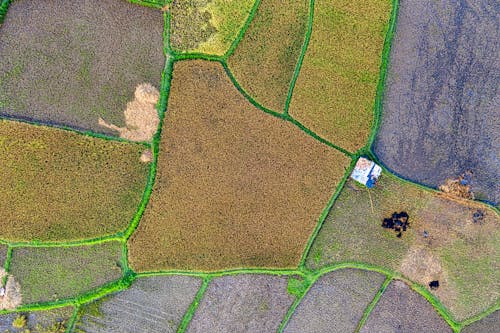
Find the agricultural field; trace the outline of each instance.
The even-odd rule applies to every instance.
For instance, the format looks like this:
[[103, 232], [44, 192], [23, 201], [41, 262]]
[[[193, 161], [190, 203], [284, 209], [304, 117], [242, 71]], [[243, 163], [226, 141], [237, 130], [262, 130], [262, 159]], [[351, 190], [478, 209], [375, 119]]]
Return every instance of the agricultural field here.
[[3, 120], [0, 120], [0, 156], [2, 172], [0, 172], [0, 199], [2, 203], [0, 238], [11, 241], [62, 241], [101, 237], [122, 231], [127, 228], [136, 211], [146, 187], [149, 165], [140, 161], [141, 154], [148, 148], [138, 144], [130, 144], [85, 136], [63, 130]]
[[287, 291], [287, 281], [286, 277], [246, 274], [237, 276], [228, 276], [216, 278], [210, 282], [186, 331], [190, 333], [218, 332], [222, 333], [243, 332], [275, 332], [294, 299]]
[[500, 311], [497, 310], [490, 315], [470, 325], [465, 327], [462, 331], [464, 333], [487, 333], [494, 332], [498, 328], [498, 324], [500, 320]]
[[382, 274], [353, 269], [344, 269], [325, 274], [322, 276], [313, 284], [311, 288], [303, 298], [288, 323], [284, 330], [285, 333], [315, 332], [320, 333], [335, 333], [354, 332], [364, 313], [365, 309], [373, 299], [385, 280], [385, 276]]
[[20, 286], [23, 304], [61, 300], [77, 296], [114, 280], [120, 279], [123, 267], [122, 256], [122, 243], [114, 241], [93, 245], [88, 245], [65, 247], [30, 247], [13, 249], [9, 270], [9, 274], [15, 278]]
[[[436, 291], [432, 291], [458, 320], [463, 320], [473, 316], [494, 305], [499, 296], [498, 271], [496, 267], [500, 253], [500, 220], [497, 213], [485, 205], [460, 199], [451, 199], [407, 183], [387, 174], [382, 176], [376, 187], [370, 190], [357, 185], [352, 181], [348, 181], [326, 219], [320, 232], [316, 238], [307, 259], [307, 265], [313, 269], [341, 262], [363, 262], [392, 269], [399, 272], [410, 279], [424, 286], [435, 280], [439, 281], [440, 287]], [[395, 230], [383, 228], [381, 221], [394, 213], [403, 211], [409, 215], [409, 227], [399, 239]], [[473, 217], [476, 212], [482, 212], [480, 220], [475, 221]]]
[[491, 39], [498, 30], [499, 6], [487, 0], [462, 3], [455, 1], [411, 0], [402, 2], [398, 18], [399, 24], [394, 36], [389, 64], [381, 125], [374, 146], [374, 150], [379, 159], [390, 169], [405, 178], [435, 187], [470, 170], [474, 173], [471, 185], [476, 198], [496, 205], [500, 204], [500, 187], [497, 182], [500, 171], [499, 154], [500, 128], [498, 84], [500, 79], [498, 54], [500, 46]]
[[[185, 61], [175, 63], [169, 98], [169, 110], [164, 117], [167, 125], [163, 130], [159, 149], [158, 172], [150, 200], [137, 229], [128, 242], [131, 268], [138, 271], [158, 271], [167, 269], [212, 271], [243, 267], [261, 267], [292, 268], [298, 264], [308, 238], [312, 233], [324, 208], [335, 191], [350, 160], [338, 151], [316, 141], [289, 123], [261, 112], [246, 100], [232, 84], [219, 63], [199, 61]], [[308, 205], [302, 205], [307, 199]]]
[[389, 333], [494, 333], [500, 325], [500, 235], [499, 176], [498, 49], [500, 7], [491, 1], [309, 0], [284, 1], [273, 0], [0, 0], [0, 332], [19, 333], [234, 333]]
[[179, 276], [161, 276], [140, 278], [133, 283], [130, 288], [124, 291], [104, 297], [80, 308], [75, 325], [75, 332], [84, 332], [88, 333], [99, 332], [172, 332], [176, 332], [184, 314], [193, 300], [198, 290], [201, 286], [201, 279]]
[[229, 49], [236, 40], [251, 12], [256, 0], [173, 0], [170, 5], [172, 14], [171, 35], [170, 42], [174, 51], [182, 53], [204, 53], [219, 56], [223, 56]]
[[391, 283], [384, 292], [365, 324], [361, 329], [359, 333], [384, 332], [396, 332], [419, 333], [423, 332], [436, 333], [452, 333], [452, 330], [443, 319], [434, 310], [427, 300], [414, 292], [403, 282], [396, 280]]
[[315, 2], [312, 32], [294, 89], [288, 111], [290, 115], [319, 135], [336, 145], [353, 153], [366, 145], [374, 122], [374, 106], [382, 56], [382, 49], [391, 11], [391, 0], [366, 0], [358, 1], [324, 0]]
[[14, 0], [0, 29], [0, 58], [2, 62], [0, 69], [0, 115], [78, 129], [113, 135], [118, 133], [99, 124], [99, 117], [118, 126], [125, 125], [124, 111], [129, 101], [133, 100], [135, 86], [144, 83], [149, 83], [159, 88], [165, 60], [163, 50], [163, 16], [160, 10], [137, 6], [122, 0], [95, 0], [77, 1], [55, 0], [36, 2], [29, 0]]
[[242, 40], [228, 60], [229, 68], [243, 89], [259, 103], [265, 107], [277, 112], [282, 112], [285, 106], [289, 88], [295, 68], [305, 40], [308, 20], [309, 0], [300, 0], [291, 2], [284, 6], [281, 0], [262, 0], [254, 17]]
[[64, 307], [43, 311], [31, 312], [27, 313], [23, 312], [17, 313], [12, 313], [0, 315], [0, 328], [1, 332], [6, 332], [23, 333], [27, 332], [32, 333], [64, 333], [68, 327], [68, 322], [72, 315], [74, 308], [70, 306], [68, 307]]

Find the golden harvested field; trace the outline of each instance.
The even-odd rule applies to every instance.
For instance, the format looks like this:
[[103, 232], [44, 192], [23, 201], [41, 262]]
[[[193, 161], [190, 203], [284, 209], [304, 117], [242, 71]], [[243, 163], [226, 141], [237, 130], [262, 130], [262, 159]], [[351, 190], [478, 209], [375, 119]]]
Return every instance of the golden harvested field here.
[[128, 242], [131, 268], [137, 271], [151, 271], [168, 269], [212, 271], [240, 267], [296, 267], [307, 242], [323, 210], [332, 196], [350, 161], [345, 155], [318, 142], [290, 123], [266, 114], [252, 106], [235, 88], [218, 62], [184, 61], [175, 63], [169, 103], [161, 138], [157, 177], [149, 203], [137, 229]]
[[312, 34], [294, 91], [289, 110], [290, 115], [327, 140], [349, 151], [354, 152], [366, 144], [374, 119], [373, 108], [381, 61], [382, 50], [391, 7], [390, 0], [367, 0], [355, 1], [333, 0], [320, 0], [315, 2], [314, 20]]
[[[422, 189], [414, 185], [402, 182], [389, 174], [384, 172], [377, 187], [369, 189], [355, 185], [354, 181], [348, 181], [329, 214], [311, 249], [307, 263], [313, 270], [325, 265], [347, 261], [364, 262], [392, 269], [401, 273], [411, 280], [426, 286], [433, 280], [439, 280], [439, 289], [432, 291], [450, 311], [457, 321], [461, 321], [485, 310], [496, 302], [500, 294], [498, 269], [500, 254], [500, 219], [497, 213], [485, 205], [464, 199], [454, 199]], [[382, 228], [382, 220], [389, 217], [395, 212], [406, 211], [409, 216], [410, 228], [398, 239], [395, 230]], [[484, 214], [483, 218], [474, 223], [473, 216], [479, 210]]]
[[139, 161], [145, 146], [136, 144], [117, 142], [93, 138], [62, 130], [0, 120], [0, 158], [2, 169], [0, 173], [0, 200], [2, 208], [2, 228], [0, 228], [0, 239], [15, 241], [42, 240], [40, 241], [73, 240], [98, 237], [118, 232], [126, 229], [136, 211], [143, 194], [148, 173], [149, 165]]
[[284, 5], [281, 0], [263, 0], [260, 5], [252, 22], [244, 37], [228, 61], [229, 66], [236, 79], [246, 92], [262, 105], [277, 112], [283, 112], [291, 80], [305, 39], [308, 18], [309, 0], [297, 0]]

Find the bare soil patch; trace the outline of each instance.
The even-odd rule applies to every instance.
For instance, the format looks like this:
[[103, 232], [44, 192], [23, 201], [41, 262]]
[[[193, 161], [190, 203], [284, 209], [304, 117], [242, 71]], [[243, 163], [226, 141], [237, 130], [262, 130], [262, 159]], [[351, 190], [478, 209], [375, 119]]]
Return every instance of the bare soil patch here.
[[109, 124], [100, 117], [98, 121], [99, 125], [119, 132], [120, 137], [134, 141], [151, 141], [158, 128], [159, 122], [159, 117], [156, 108], [159, 98], [159, 91], [149, 83], [137, 85], [134, 96], [135, 96], [134, 100], [128, 103], [125, 111], [124, 112], [126, 126], [121, 128], [113, 124]]
[[266, 114], [249, 103], [232, 84], [219, 63], [198, 61], [184, 61], [175, 63], [168, 111], [162, 133], [157, 176], [152, 195], [138, 228], [129, 241], [129, 257], [132, 267], [139, 271], [167, 269], [200, 270], [217, 270], [240, 267], [295, 267], [322, 212], [341, 179], [350, 160], [339, 152], [315, 140], [290, 123]]

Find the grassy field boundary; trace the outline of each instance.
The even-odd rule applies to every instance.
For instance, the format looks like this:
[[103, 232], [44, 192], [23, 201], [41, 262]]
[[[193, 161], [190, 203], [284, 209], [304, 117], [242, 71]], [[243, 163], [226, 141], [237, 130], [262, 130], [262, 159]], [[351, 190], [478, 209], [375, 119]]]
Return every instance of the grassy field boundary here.
[[165, 0], [125, 0], [133, 4], [156, 9], [161, 9], [171, 1]]
[[185, 332], [195, 313], [199, 305], [199, 304], [205, 293], [211, 280], [211, 278], [209, 277], [205, 277], [200, 288], [195, 296], [195, 297], [193, 301], [188, 308], [178, 328], [177, 333], [183, 333]]
[[301, 294], [297, 296], [285, 315], [280, 324], [278, 328], [277, 333], [282, 333], [289, 321], [292, 316], [304, 297], [312, 287], [317, 279], [317, 278], [314, 277], [312, 278], [309, 276], [305, 278], [306, 287]]
[[314, 241], [319, 233], [324, 222], [335, 202], [337, 198], [340, 194], [349, 176], [354, 168], [356, 161], [355, 159], [352, 159], [350, 164], [343, 176], [340, 182], [337, 186], [332, 196], [321, 214], [319, 218], [316, 226], [313, 232], [309, 238], [306, 246], [303, 252], [299, 265], [299, 269], [305, 267], [306, 260]]
[[8, 121], [21, 123], [33, 126], [52, 128], [58, 130], [66, 131], [86, 137], [88, 137], [110, 141], [125, 143], [136, 145], [141, 145], [148, 148], [152, 145], [148, 142], [144, 141], [134, 141], [127, 139], [115, 136], [98, 133], [94, 132], [90, 130], [78, 129], [77, 128], [44, 121], [36, 121], [26, 118], [9, 116], [7, 115], [0, 115], [0, 120], [4, 120]]
[[13, 248], [11, 246], [7, 246], [7, 249], [6, 258], [3, 266], [6, 274], [2, 279], [1, 283], [2, 287], [5, 287], [7, 282], [8, 276], [8, 275], [10, 268], [12, 257]]
[[301, 50], [290, 84], [283, 112], [286, 115], [288, 115], [288, 112], [296, 82], [300, 73], [300, 71], [309, 43], [312, 34], [312, 30], [314, 17], [314, 0], [309, 0], [309, 13], [307, 27], [303, 44]]
[[375, 307], [386, 289], [392, 280], [390, 277], [386, 277], [385, 281], [383, 283], [380, 287], [378, 291], [371, 302], [370, 303], [366, 308], [360, 321], [359, 322], [355, 331], [357, 333], [359, 333], [361, 329], [364, 325], [366, 321]]
[[273, 111], [263, 106], [254, 99], [251, 95], [246, 92], [236, 79], [227, 65], [226, 61], [221, 61], [223, 68], [233, 84], [239, 92], [242, 95], [254, 106], [260, 110], [268, 114], [281, 119], [287, 121], [291, 123], [297, 127], [305, 133], [320, 142], [343, 153], [345, 155], [352, 158], [355, 155], [336, 145], [321, 137], [317, 134], [305, 126], [295, 119], [290, 116], [290, 115]]
[[124, 234], [124, 239], [128, 240], [136, 229], [144, 212], [148, 202], [152, 193], [154, 182], [156, 177], [160, 138], [165, 115], [167, 111], [168, 96], [169, 96], [173, 65], [174, 60], [170, 55], [170, 44], [169, 40], [170, 32], [170, 11], [166, 11], [164, 14], [164, 50], [166, 58], [165, 66], [162, 75], [160, 94], [160, 99], [158, 103], [159, 123], [158, 128], [153, 138], [152, 143], [153, 161], [152, 161], [147, 185], [138, 209], [132, 221]]
[[367, 144], [364, 148], [372, 150], [371, 149], [380, 125], [382, 115], [384, 92], [385, 94], [385, 86], [392, 42], [396, 28], [399, 6], [399, 0], [387, 0], [392, 2], [392, 8], [383, 46], [379, 75], [373, 111], [373, 122]]
[[234, 51], [240, 43], [249, 27], [255, 16], [259, 6], [261, 2], [261, 0], [255, 0], [254, 4], [251, 10], [249, 15], [246, 20], [242, 28], [238, 34], [236, 38], [232, 43], [227, 51], [222, 57], [225, 63], [226, 62], [228, 58], [232, 55]]
[[11, 0], [1, 0], [0, 5], [0, 28], [3, 23], [9, 7]]
[[74, 306], [73, 312], [71, 316], [68, 321], [67, 326], [65, 333], [71, 333], [73, 330], [75, 325], [79, 310], [79, 306]]
[[123, 241], [123, 233], [116, 233], [118, 234], [109, 235], [96, 238], [82, 240], [68, 241], [56, 241], [52, 242], [32, 241], [23, 242], [11, 241], [0, 240], [0, 244], [7, 245], [12, 248], [45, 247], [67, 247], [84, 246], [95, 245], [111, 241]]

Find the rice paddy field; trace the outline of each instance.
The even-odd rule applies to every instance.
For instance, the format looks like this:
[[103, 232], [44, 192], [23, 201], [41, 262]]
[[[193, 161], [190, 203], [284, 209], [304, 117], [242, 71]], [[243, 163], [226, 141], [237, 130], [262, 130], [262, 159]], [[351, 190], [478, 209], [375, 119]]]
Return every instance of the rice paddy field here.
[[147, 333], [151, 332], [250, 333], [384, 333], [389, 332], [494, 333], [500, 325], [500, 247], [499, 176], [498, 42], [500, 7], [491, 1], [371, 0], [350, 1], [318, 0], [279, 1], [275, 0], [0, 0], [0, 331], [19, 333]]

